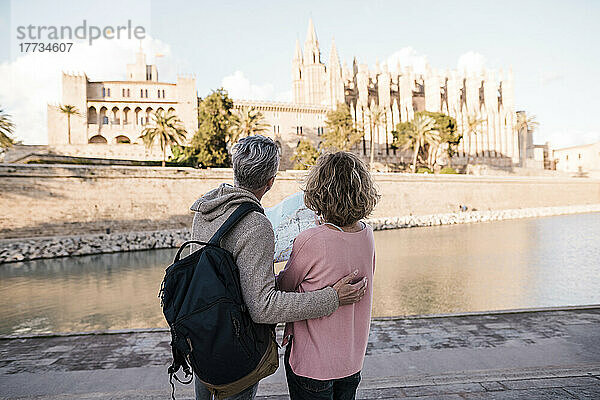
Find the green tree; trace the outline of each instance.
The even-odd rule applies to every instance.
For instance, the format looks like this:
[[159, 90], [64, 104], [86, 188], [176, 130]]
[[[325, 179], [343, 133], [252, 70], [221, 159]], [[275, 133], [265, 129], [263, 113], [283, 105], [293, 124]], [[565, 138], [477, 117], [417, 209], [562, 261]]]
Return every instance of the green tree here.
[[142, 132], [141, 138], [142, 138], [145, 145], [149, 148], [152, 146], [155, 141], [158, 141], [163, 155], [162, 162], [162, 166], [165, 167], [166, 155], [166, 150], [167, 146], [177, 145], [185, 141], [186, 136], [186, 132], [181, 121], [171, 112], [165, 112], [160, 110], [153, 113], [153, 122], [152, 126], [146, 127]]
[[264, 133], [268, 129], [269, 125], [264, 122], [264, 115], [259, 111], [251, 107], [244, 106], [240, 111], [234, 114], [233, 124], [231, 132], [228, 139], [229, 144], [232, 145], [242, 137]]
[[413, 149], [412, 171], [415, 172], [418, 158], [420, 151], [425, 149], [426, 145], [431, 147], [439, 145], [440, 139], [440, 133], [435, 129], [436, 125], [434, 118], [420, 114], [415, 114], [414, 120], [408, 122], [404, 122], [398, 124], [394, 133], [394, 144], [405, 149]]
[[335, 110], [328, 112], [326, 121], [325, 122], [327, 128], [323, 135], [323, 141], [322, 145], [326, 148], [336, 151], [348, 151], [352, 149], [355, 144], [359, 142], [362, 136], [361, 132], [355, 128], [349, 106], [344, 103], [340, 103]]
[[375, 155], [375, 142], [379, 143], [379, 128], [382, 123], [385, 116], [385, 112], [382, 107], [376, 106], [372, 106], [369, 110], [368, 114], [370, 123], [371, 130], [370, 151], [370, 167], [373, 168], [374, 161]]
[[[440, 112], [421, 111], [415, 114], [418, 114], [428, 116], [435, 120], [435, 130], [440, 134], [440, 141], [439, 146], [445, 146], [446, 155], [448, 158], [450, 165], [452, 159], [457, 153], [457, 148], [463, 136], [457, 132], [457, 126], [455, 118], [449, 116]], [[438, 151], [437, 147], [431, 152], [430, 156], [433, 157], [431, 164], [436, 165], [436, 156]]]
[[68, 144], [71, 144], [71, 117], [74, 116], [81, 116], [81, 114], [77, 108], [75, 106], [71, 105], [58, 105], [58, 110], [63, 114], [67, 116], [68, 128]]
[[16, 143], [12, 136], [15, 126], [10, 115], [5, 112], [1, 107], [0, 110], [0, 149], [4, 149], [10, 147]]
[[232, 112], [233, 106], [233, 102], [222, 87], [214, 91], [200, 102], [198, 109], [198, 129], [185, 151], [187, 159], [193, 159], [195, 162], [207, 167], [229, 167], [231, 164], [228, 149], [228, 144], [231, 138], [231, 134], [235, 117]]
[[306, 140], [302, 139], [304, 140], [300, 140], [291, 159], [294, 163], [294, 169], [304, 170], [308, 169], [312, 166], [315, 165], [316, 161], [319, 156], [319, 152], [317, 148], [312, 144], [310, 140]]

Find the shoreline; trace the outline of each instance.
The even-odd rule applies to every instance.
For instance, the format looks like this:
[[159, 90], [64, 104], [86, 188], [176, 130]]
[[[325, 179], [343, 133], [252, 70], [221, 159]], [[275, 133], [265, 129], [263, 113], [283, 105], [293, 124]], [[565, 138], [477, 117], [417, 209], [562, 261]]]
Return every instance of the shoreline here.
[[[141, 231], [119, 232], [104, 234], [94, 234], [6, 239], [0, 240], [0, 264], [14, 262], [64, 257], [89, 255], [179, 247], [184, 241], [189, 240], [191, 233], [189, 228], [149, 231]], [[408, 228], [477, 223], [575, 214], [600, 212], [600, 204], [542, 207], [515, 209], [443, 213], [415, 216], [411, 215], [398, 217], [372, 218], [365, 220], [375, 230], [404, 229]]]
[[[480, 311], [468, 311], [452, 313], [403, 315], [383, 317], [372, 317], [371, 321], [377, 323], [382, 323], [407, 320], [432, 320], [450, 318], [479, 317], [486, 316], [498, 316], [514, 314], [531, 314], [536, 313], [559, 312], [594, 310], [600, 310], [600, 304], [585, 304], [581, 305], [553, 306], [494, 310]], [[40, 339], [63, 338], [85, 336], [105, 336], [129, 334], [154, 333], [164, 333], [170, 331], [168, 327], [151, 327], [147, 328], [138, 328], [88, 331], [66, 332], [60, 332], [18, 335], [0, 335], [0, 341], [23, 339]], [[278, 324], [277, 329], [283, 333], [283, 324]]]

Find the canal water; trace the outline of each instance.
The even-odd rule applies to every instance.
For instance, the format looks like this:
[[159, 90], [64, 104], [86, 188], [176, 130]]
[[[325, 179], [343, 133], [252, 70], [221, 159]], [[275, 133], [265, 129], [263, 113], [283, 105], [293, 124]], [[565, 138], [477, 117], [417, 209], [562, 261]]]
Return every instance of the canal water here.
[[[377, 258], [374, 285], [373, 316], [383, 316], [447, 313], [552, 306], [600, 304], [600, 213], [594, 213], [531, 219], [449, 226], [380, 231], [375, 233]], [[0, 335], [49, 333], [160, 327], [165, 327], [157, 296], [165, 268], [171, 262], [175, 249], [169, 249], [32, 261], [0, 265]]]

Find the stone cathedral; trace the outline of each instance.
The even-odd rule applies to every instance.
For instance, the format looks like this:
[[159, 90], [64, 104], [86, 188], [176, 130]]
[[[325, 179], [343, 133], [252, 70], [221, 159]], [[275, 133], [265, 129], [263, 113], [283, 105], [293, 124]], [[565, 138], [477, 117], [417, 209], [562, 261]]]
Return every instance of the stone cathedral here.
[[310, 20], [303, 49], [297, 40], [292, 64], [293, 103], [333, 108], [340, 103], [347, 103], [357, 125], [365, 131], [367, 139], [371, 138], [369, 118], [370, 111], [377, 107], [385, 112], [383, 137], [374, 136], [380, 158], [390, 154], [389, 145], [392, 141], [391, 133], [397, 123], [412, 120], [415, 112], [424, 111], [442, 112], [455, 118], [460, 132], [469, 118], [477, 118], [481, 123], [477, 133], [465, 134], [459, 148], [458, 159], [484, 162], [499, 166], [510, 166], [519, 162], [520, 149], [518, 134], [515, 128], [516, 116], [514, 109], [513, 82], [512, 71], [507, 73], [485, 70], [477, 74], [467, 74], [461, 71], [440, 71], [427, 66], [424, 73], [415, 73], [410, 66], [395, 65], [393, 70], [386, 65], [370, 70], [366, 64], [360, 64], [355, 57], [351, 69], [346, 66], [342, 67], [334, 41], [331, 46], [328, 65], [322, 63], [319, 43], [312, 20]]
[[[385, 112], [383, 122], [373, 133], [377, 161], [383, 163], [407, 162], [410, 158], [410, 151], [391, 150], [392, 132], [399, 121], [410, 121], [416, 112], [425, 110], [445, 113], [455, 118], [459, 129], [464, 135], [453, 164], [479, 163], [509, 168], [523, 163], [527, 138], [519, 136], [515, 128], [517, 114], [513, 110], [513, 86], [512, 73], [484, 71], [478, 74], [466, 74], [460, 71], [439, 71], [429, 67], [417, 73], [408, 66], [377, 66], [372, 70], [354, 59], [351, 69], [341, 64], [335, 44], [331, 45], [328, 64], [322, 63], [319, 43], [312, 20], [310, 20], [303, 49], [298, 41], [292, 57], [292, 103], [246, 99], [233, 99], [236, 113], [250, 107], [261, 112], [270, 128], [265, 134], [275, 140], [282, 152], [281, 169], [292, 168], [291, 158], [300, 140], [309, 140], [315, 145], [319, 145], [326, 126], [327, 113], [342, 102], [350, 107], [356, 125], [365, 132], [364, 138], [354, 151], [367, 159], [370, 152], [371, 133], [370, 112], [376, 108]], [[161, 152], [157, 148], [147, 149], [141, 144], [140, 136], [144, 128], [152, 122], [152, 113], [157, 110], [171, 110], [184, 123], [189, 141], [197, 128], [197, 108], [199, 100], [194, 76], [180, 76], [172, 83], [159, 81], [157, 67], [146, 62], [146, 56], [140, 49], [133, 64], [127, 65], [125, 80], [95, 81], [84, 75], [62, 74], [62, 104], [74, 105], [82, 114], [69, 120], [53, 105], [48, 105], [48, 143], [54, 153], [66, 155], [135, 160], [160, 159]], [[466, 134], [462, 128], [470, 118], [477, 118], [481, 123], [476, 134]]]

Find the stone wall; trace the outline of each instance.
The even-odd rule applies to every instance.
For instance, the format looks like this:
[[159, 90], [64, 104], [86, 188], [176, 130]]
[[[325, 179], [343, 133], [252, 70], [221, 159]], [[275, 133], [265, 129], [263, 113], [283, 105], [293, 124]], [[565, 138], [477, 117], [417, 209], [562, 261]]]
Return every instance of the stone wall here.
[[[231, 169], [196, 170], [189, 168], [111, 167], [0, 164], [0, 237], [45, 236], [46, 226], [65, 227], [65, 231], [54, 230], [52, 235], [71, 234], [68, 227], [78, 225], [81, 232], [88, 232], [86, 226], [102, 226], [113, 231], [166, 229], [183, 227], [170, 224], [179, 217], [185, 222], [191, 217], [190, 206], [200, 195], [224, 182], [233, 182]], [[463, 204], [471, 210], [495, 210], [574, 205], [600, 204], [600, 180], [584, 178], [527, 177], [491, 177], [456, 175], [424, 175], [375, 173], [375, 179], [382, 196], [372, 218], [413, 215], [423, 215], [454, 212]], [[299, 189], [304, 174], [299, 171], [285, 171], [279, 173], [273, 189], [265, 196], [263, 204], [270, 207]], [[134, 229], [121, 227], [132, 221], [138, 223]], [[14, 234], [27, 231], [26, 235]]]
[[[4, 240], [0, 240], [0, 263], [46, 258], [86, 255], [129, 251], [179, 247], [182, 243], [191, 238], [191, 231], [187, 228], [182, 229], [104, 234], [81, 235], [58, 237], [46, 237]], [[580, 213], [600, 212], [600, 204], [572, 206], [550, 207], [489, 211], [477, 211], [385, 218], [373, 218], [366, 221], [376, 230], [396, 229], [495, 221], [524, 218], [542, 217], [556, 215]]]

